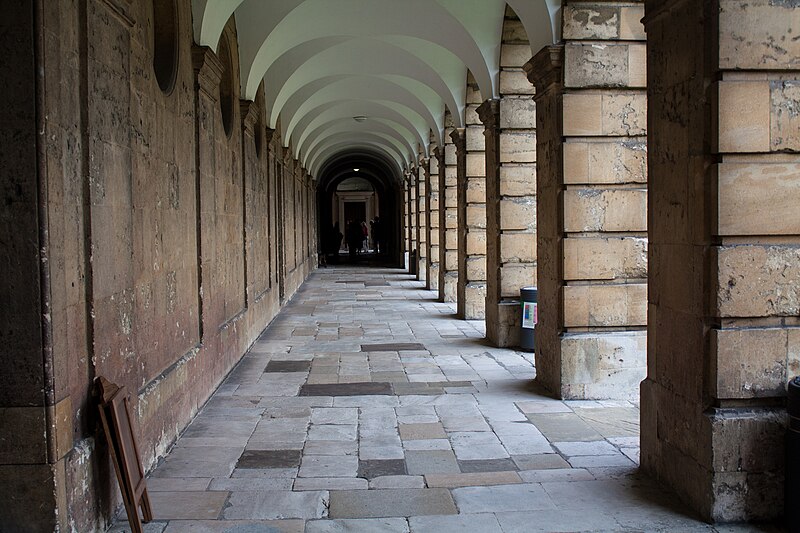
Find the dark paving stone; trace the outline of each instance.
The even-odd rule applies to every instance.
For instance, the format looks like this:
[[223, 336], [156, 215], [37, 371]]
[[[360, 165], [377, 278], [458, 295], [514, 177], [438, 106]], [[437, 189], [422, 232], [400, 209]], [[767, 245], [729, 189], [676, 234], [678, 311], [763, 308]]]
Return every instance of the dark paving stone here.
[[406, 462], [402, 459], [393, 459], [389, 460], [359, 460], [358, 477], [367, 479], [371, 479], [382, 476], [403, 475], [407, 475]]
[[395, 395], [440, 395], [444, 393], [444, 389], [440, 386], [431, 386], [426, 383], [400, 383], [396, 382], [392, 384]]
[[383, 382], [372, 382], [370, 383], [352, 383], [330, 384], [305, 384], [300, 389], [299, 396], [348, 396], [371, 395], [393, 395], [391, 383]]
[[331, 491], [329, 518], [372, 518], [438, 515], [454, 515], [458, 512], [449, 490], [445, 489], [383, 489], [379, 490], [359, 490]]
[[384, 281], [368, 281], [364, 282], [365, 287], [385, 286], [389, 286], [390, 285], [388, 282]]
[[309, 361], [277, 361], [270, 361], [263, 372], [281, 372], [285, 373], [292, 372], [304, 372], [310, 370], [311, 362]]
[[380, 344], [361, 344], [361, 352], [397, 351], [425, 351], [426, 349], [421, 343], [382, 343]]
[[237, 468], [246, 469], [290, 468], [297, 467], [300, 465], [302, 453], [300, 450], [246, 450], [241, 455], [236, 466]]
[[462, 473], [480, 473], [491, 472], [514, 471], [519, 470], [516, 464], [511, 458], [505, 458], [503, 459], [473, 460], [458, 460], [459, 467]]
[[473, 383], [469, 381], [450, 381], [448, 382], [442, 382], [437, 384], [445, 388], [458, 388], [469, 387], [473, 386]]

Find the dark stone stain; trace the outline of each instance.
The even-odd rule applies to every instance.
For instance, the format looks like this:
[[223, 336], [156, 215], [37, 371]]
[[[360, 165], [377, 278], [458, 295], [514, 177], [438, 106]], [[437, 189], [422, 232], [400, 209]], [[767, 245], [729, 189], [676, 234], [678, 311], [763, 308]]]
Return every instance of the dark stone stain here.
[[361, 344], [361, 352], [397, 351], [425, 351], [426, 349], [422, 344], [416, 343], [383, 343], [381, 344]]
[[393, 395], [391, 383], [385, 382], [368, 382], [364, 383], [319, 384], [305, 384], [300, 388], [299, 396], [348, 396], [371, 395]]
[[459, 467], [462, 473], [477, 473], [492, 472], [515, 471], [519, 470], [515, 462], [509, 458], [505, 458], [503, 459], [473, 460], [458, 460]]
[[294, 468], [300, 465], [302, 452], [298, 450], [245, 450], [240, 457], [235, 468], [248, 469]]
[[303, 372], [309, 371], [311, 365], [311, 361], [270, 361], [263, 372], [276, 373]]
[[368, 479], [372, 479], [383, 476], [402, 475], [407, 475], [407, 470], [405, 460], [401, 459], [393, 459], [389, 460], [359, 460], [358, 477]]

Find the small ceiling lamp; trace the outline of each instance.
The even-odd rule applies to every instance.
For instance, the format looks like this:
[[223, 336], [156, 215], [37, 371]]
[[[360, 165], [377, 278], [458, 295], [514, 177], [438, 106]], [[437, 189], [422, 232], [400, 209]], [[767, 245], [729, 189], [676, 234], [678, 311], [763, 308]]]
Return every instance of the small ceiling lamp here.
[[354, 116], [353, 118], [356, 122], [361, 123], [365, 122], [367, 120], [367, 116], [361, 115], [357, 115], [359, 116]]
[[354, 172], [358, 172], [361, 170], [358, 168], [354, 168], [353, 170]]

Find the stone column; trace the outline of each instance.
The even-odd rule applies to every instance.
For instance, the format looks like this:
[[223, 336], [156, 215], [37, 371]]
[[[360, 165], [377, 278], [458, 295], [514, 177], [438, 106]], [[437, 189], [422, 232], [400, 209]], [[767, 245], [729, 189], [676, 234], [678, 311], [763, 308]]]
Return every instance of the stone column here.
[[516, 91], [503, 94], [501, 99], [486, 100], [477, 110], [485, 129], [486, 219], [486, 318], [487, 338], [498, 347], [516, 346], [519, 341], [520, 312], [519, 291], [522, 287], [536, 284], [536, 209], [535, 166], [536, 154], [535, 113], [532, 97]]
[[418, 262], [417, 275], [417, 279], [427, 283], [428, 234], [427, 225], [427, 175], [429, 171], [426, 158], [421, 158], [415, 172], [415, 178], [416, 188], [415, 192], [416, 202], [415, 208], [416, 216], [416, 231]]
[[485, 148], [484, 127], [476, 113], [482, 98], [476, 84], [469, 84], [467, 91], [467, 107], [463, 162], [459, 154], [459, 213], [459, 317], [470, 320], [481, 320], [485, 318], [486, 293], [486, 217]]
[[439, 178], [439, 159], [436, 154], [440, 151], [433, 142], [430, 148], [431, 156], [428, 161], [427, 184], [428, 202], [427, 200], [429, 235], [428, 243], [429, 247], [428, 258], [429, 263], [428, 267], [427, 288], [431, 290], [438, 291], [440, 287], [440, 205]]
[[[620, 2], [571, 2], [564, 9], [563, 46], [545, 48], [526, 65], [530, 80], [536, 84], [538, 149], [540, 294], [537, 333], [537, 380], [561, 398], [582, 399], [632, 399], [638, 397], [638, 385], [645, 375], [647, 269], [646, 170], [646, 44], [641, 19], [643, 7]], [[597, 22], [586, 26], [586, 17]]]
[[[404, 176], [403, 188], [404, 196], [403, 207], [404, 205], [404, 214], [403, 218], [404, 222], [404, 250], [409, 262], [410, 260], [411, 244], [411, 202], [410, 179], [407, 171]], [[410, 261], [408, 264], [408, 269], [411, 270]]]
[[455, 130], [453, 126], [451, 116], [447, 112], [446, 121], [444, 156], [444, 172], [440, 174], [440, 229], [442, 237], [440, 244], [444, 252], [440, 264], [441, 279], [440, 294], [442, 302], [457, 302], [458, 296], [458, 223], [457, 210], [458, 206], [457, 193], [457, 151], [452, 135]]
[[[418, 258], [419, 252], [418, 248], [417, 231], [416, 194], [416, 169], [412, 168], [408, 173], [409, 215], [409, 252], [415, 254]], [[416, 258], [412, 263], [409, 255], [409, 271], [417, 275], [418, 262]]]
[[642, 383], [642, 468], [669, 484], [708, 521], [733, 521], [777, 518], [783, 510], [784, 440], [786, 417], [784, 402], [786, 381], [800, 372], [800, 122], [800, 80], [798, 76], [797, 3], [766, 0], [705, 2], [693, 0], [665, 8], [660, 1], [647, 1], [645, 23], [648, 35], [650, 175], [649, 226], [650, 258], [647, 380]]

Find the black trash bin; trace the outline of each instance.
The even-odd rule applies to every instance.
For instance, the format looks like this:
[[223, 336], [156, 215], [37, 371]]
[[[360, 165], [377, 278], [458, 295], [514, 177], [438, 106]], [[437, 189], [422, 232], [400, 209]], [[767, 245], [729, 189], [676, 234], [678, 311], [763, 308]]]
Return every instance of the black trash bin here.
[[520, 290], [521, 310], [520, 347], [523, 351], [531, 352], [535, 351], [535, 326], [538, 321], [537, 287], [525, 287]]
[[789, 531], [799, 531], [796, 515], [798, 505], [800, 505], [800, 377], [796, 377], [789, 382], [788, 389], [788, 398], [787, 409], [789, 417], [789, 426], [787, 430], [786, 443], [785, 501], [785, 518]]

